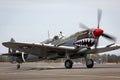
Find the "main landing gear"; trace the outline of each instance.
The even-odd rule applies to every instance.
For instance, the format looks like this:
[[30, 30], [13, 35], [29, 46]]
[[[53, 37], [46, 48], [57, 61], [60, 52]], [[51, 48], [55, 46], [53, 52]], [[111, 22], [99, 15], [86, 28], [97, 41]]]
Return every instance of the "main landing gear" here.
[[[65, 56], [66, 58], [66, 60], [64, 64], [66, 69], [71, 69], [73, 66], [73, 61], [71, 59], [69, 54], [67, 52]], [[92, 59], [88, 59], [86, 55], [85, 57], [86, 65], [87, 68], [93, 68], [94, 65], [94, 61]]]
[[[73, 61], [71, 59], [67, 59], [65, 62], [65, 68], [67, 69], [71, 69], [73, 66]], [[91, 59], [86, 59], [86, 67], [89, 68], [93, 68], [94, 65], [94, 61]]]
[[[66, 69], [71, 69], [73, 66], [73, 62], [70, 57], [70, 56], [67, 52], [66, 50], [66, 55], [65, 56], [66, 60], [64, 64]], [[94, 64], [94, 61], [92, 59], [88, 59], [86, 54], [85, 58], [86, 62], [86, 67], [89, 68], [93, 68]]]
[[66, 69], [71, 69], [73, 66], [73, 62], [70, 57], [70, 56], [67, 52], [66, 50], [66, 55], [65, 56], [66, 60], [64, 64]]

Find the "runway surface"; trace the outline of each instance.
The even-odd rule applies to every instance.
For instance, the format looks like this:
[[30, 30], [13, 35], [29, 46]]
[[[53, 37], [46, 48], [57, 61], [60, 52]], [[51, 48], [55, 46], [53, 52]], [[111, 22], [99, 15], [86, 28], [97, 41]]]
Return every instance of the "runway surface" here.
[[17, 70], [16, 68], [16, 64], [6, 63], [0, 63], [0, 80], [120, 80], [120, 64], [95, 64], [94, 68], [90, 69], [87, 69], [85, 65], [83, 64], [78, 64], [80, 63], [74, 64], [73, 69], [66, 69], [64, 68], [64, 64], [62, 63], [44, 63], [38, 62], [36, 63], [25, 63], [21, 65], [21, 69]]

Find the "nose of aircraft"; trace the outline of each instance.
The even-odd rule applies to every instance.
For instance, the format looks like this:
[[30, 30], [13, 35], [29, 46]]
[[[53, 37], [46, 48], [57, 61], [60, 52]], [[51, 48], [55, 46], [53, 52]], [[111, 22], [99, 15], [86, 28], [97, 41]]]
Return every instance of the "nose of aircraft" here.
[[103, 30], [99, 28], [97, 28], [93, 30], [93, 35], [96, 37], [98, 37], [102, 35], [103, 34]]

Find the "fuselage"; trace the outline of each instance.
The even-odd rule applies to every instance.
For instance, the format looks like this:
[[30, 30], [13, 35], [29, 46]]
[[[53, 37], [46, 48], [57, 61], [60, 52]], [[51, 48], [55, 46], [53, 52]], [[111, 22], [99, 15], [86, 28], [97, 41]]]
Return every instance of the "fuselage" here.
[[84, 30], [86, 31], [78, 32], [76, 33], [67, 37], [59, 38], [57, 40], [53, 40], [49, 41], [52, 45], [61, 46], [66, 46], [77, 47], [81, 48], [92, 47], [94, 45], [95, 41], [95, 39], [91, 32], [88, 30]]

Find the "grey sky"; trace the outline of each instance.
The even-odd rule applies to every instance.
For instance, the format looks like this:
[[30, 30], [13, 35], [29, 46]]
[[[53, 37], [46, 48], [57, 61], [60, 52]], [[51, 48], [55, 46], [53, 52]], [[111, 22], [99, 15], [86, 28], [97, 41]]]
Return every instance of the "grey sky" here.
[[[120, 0], [0, 0], [0, 44], [5, 41], [9, 41], [12, 36], [16, 41], [23, 42], [34, 42], [38, 43], [46, 39], [47, 39], [47, 33], [49, 29], [50, 34], [51, 38], [53, 35], [59, 34], [59, 31], [63, 31], [63, 33], [67, 36], [78, 31], [84, 30], [78, 27], [80, 22], [83, 23], [91, 28], [95, 28], [97, 25], [97, 9], [99, 8], [103, 10], [103, 13], [100, 26], [104, 31], [104, 32], [115, 36], [116, 38], [117, 36], [117, 42], [119, 45], [120, 41], [120, 35], [119, 37], [120, 31]], [[101, 37], [100, 40], [100, 44], [98, 45], [106, 45], [112, 43], [109, 41]], [[1, 45], [0, 46], [0, 53], [4, 53], [7, 52], [7, 48], [6, 48]], [[113, 52], [119, 54], [120, 52], [119, 53], [120, 50]]]

